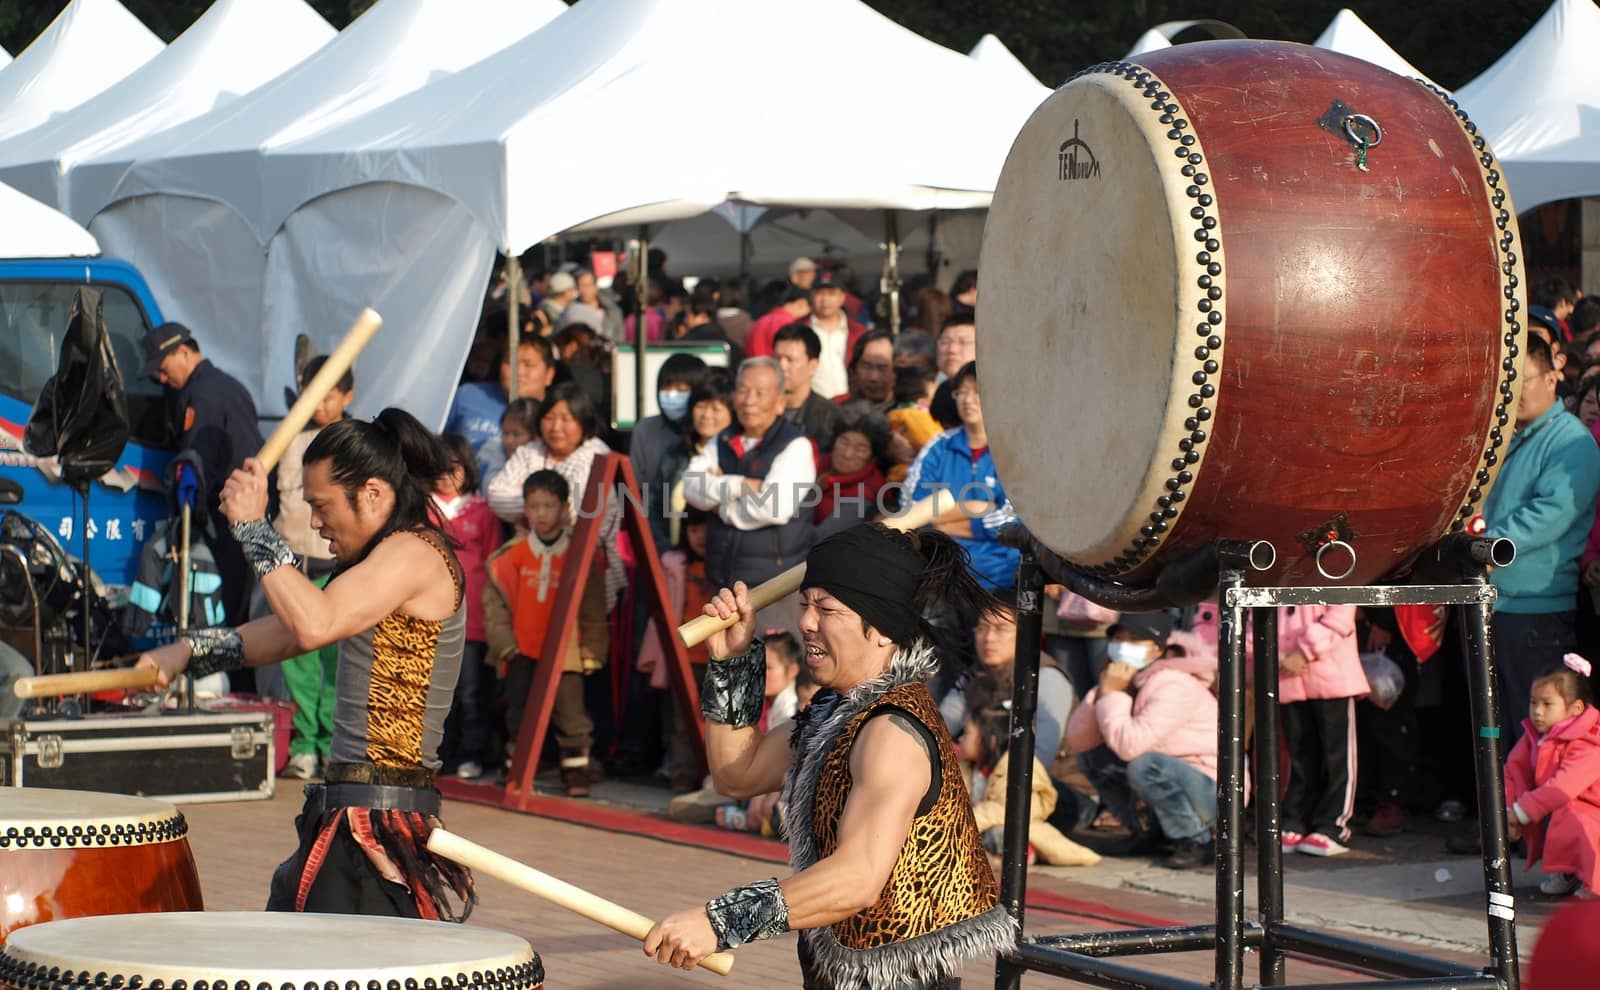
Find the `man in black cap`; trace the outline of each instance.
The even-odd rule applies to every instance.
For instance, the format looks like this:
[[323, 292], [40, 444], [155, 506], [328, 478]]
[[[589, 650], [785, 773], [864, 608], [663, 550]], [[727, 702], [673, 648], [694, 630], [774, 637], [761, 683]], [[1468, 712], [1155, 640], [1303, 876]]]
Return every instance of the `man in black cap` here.
[[964, 963], [1014, 944], [1014, 928], [1000, 901], [947, 730], [924, 684], [937, 665], [931, 632], [921, 618], [924, 605], [938, 598], [986, 612], [999, 607], [968, 571], [964, 553], [950, 537], [931, 529], [900, 534], [877, 524], [862, 524], [820, 541], [807, 556], [801, 624], [807, 665], [821, 689], [792, 728], [760, 733], [765, 652], [743, 582], [718, 593], [704, 613], [736, 622], [708, 640], [711, 656], [702, 708], [707, 720], [707, 753], [718, 792], [741, 798], [783, 787], [793, 876], [751, 883], [657, 923], [645, 940], [644, 951], [664, 964], [689, 968], [706, 955], [792, 930], [800, 931], [800, 961], [805, 987], [947, 988]]
[[[1067, 721], [1067, 741], [1099, 793], [1101, 802], [1133, 832], [1127, 851], [1141, 851], [1160, 844], [1163, 837], [1172, 844], [1172, 852], [1159, 864], [1176, 870], [1208, 866], [1216, 853], [1211, 830], [1217, 814], [1217, 701], [1208, 688], [1216, 669], [1215, 658], [1163, 657], [1173, 626], [1171, 615], [1163, 612], [1124, 613], [1108, 631], [1107, 662], [1097, 686], [1088, 692]], [[1155, 822], [1139, 818], [1135, 800], [1143, 800]]]
[[178, 471], [198, 469], [199, 478], [174, 479], [180, 493], [194, 491], [196, 519], [209, 527], [209, 543], [223, 581], [224, 625], [244, 623], [255, 578], [221, 511], [220, 492], [229, 475], [260, 450], [263, 442], [253, 401], [245, 386], [204, 358], [189, 329], [180, 323], [169, 322], [147, 332], [141, 341], [145, 359], [140, 376], [159, 381], [168, 391], [168, 431], [181, 455]]
[[857, 341], [866, 331], [865, 327], [850, 317], [846, 309], [847, 293], [845, 282], [835, 270], [818, 271], [811, 291], [812, 313], [810, 324], [821, 342], [821, 353], [813, 384], [814, 389], [826, 398], [835, 399], [843, 396], [850, 390], [847, 366]]

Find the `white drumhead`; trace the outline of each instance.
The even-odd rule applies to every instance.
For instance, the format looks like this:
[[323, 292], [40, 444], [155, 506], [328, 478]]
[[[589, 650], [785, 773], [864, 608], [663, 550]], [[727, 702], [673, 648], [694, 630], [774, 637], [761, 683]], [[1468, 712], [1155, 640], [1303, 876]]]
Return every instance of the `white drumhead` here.
[[59, 836], [71, 845], [87, 845], [99, 837], [115, 837], [117, 846], [180, 839], [185, 829], [182, 817], [174, 805], [162, 801], [127, 795], [44, 788], [2, 788], [0, 792], [0, 843], [5, 848], [22, 848], [53, 845], [48, 839]]
[[535, 959], [528, 942], [508, 933], [447, 923], [371, 917], [270, 912], [195, 912], [130, 914], [73, 919], [25, 927], [11, 933], [3, 951], [15, 963], [143, 978], [145, 985], [158, 978], [170, 986], [174, 980], [248, 981], [252, 986], [357, 981], [364, 986], [368, 980], [456, 980], [457, 975], [523, 966]]
[[[980, 268], [978, 370], [985, 424], [1000, 477], [1023, 523], [1052, 550], [1084, 566], [1099, 566], [1128, 551], [1160, 507], [1186, 435], [1198, 346], [1208, 342], [1195, 328], [1208, 315], [1195, 309], [1206, 267], [1197, 261], [1196, 221], [1178, 148], [1199, 154], [1198, 140], [1186, 120], [1178, 138], [1169, 137], [1173, 116], [1153, 107], [1150, 94], [1120, 75], [1091, 72], [1060, 88], [1035, 111], [1012, 146], [987, 217]], [[1165, 533], [1183, 506], [1178, 500], [1159, 528]], [[1221, 362], [1220, 347], [1203, 359]], [[1194, 477], [1199, 461], [1182, 467]], [[1221, 264], [1221, 245], [1209, 253]]]

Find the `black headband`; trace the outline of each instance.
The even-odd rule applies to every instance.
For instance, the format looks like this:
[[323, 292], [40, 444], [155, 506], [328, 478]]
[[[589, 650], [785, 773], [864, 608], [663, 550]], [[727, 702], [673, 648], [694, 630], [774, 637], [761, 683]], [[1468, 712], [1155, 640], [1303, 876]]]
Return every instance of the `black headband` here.
[[917, 596], [927, 564], [923, 557], [911, 546], [907, 538], [875, 524], [863, 523], [835, 534], [818, 543], [808, 554], [802, 588], [819, 587], [844, 603], [878, 631], [902, 646], [910, 646], [924, 633]]

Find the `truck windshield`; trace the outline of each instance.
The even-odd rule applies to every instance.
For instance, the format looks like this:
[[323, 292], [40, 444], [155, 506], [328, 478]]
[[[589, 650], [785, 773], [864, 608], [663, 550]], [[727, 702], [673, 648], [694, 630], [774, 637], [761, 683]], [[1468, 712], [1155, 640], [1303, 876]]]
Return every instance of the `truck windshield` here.
[[[32, 406], [55, 367], [73, 298], [80, 285], [66, 282], [7, 282], [0, 282], [0, 391]], [[160, 384], [137, 377], [142, 361], [139, 340], [149, 327], [145, 313], [130, 294], [118, 286], [103, 283], [93, 286], [103, 294], [104, 316], [129, 403], [133, 441], [153, 446], [167, 446], [162, 413], [164, 398]]]

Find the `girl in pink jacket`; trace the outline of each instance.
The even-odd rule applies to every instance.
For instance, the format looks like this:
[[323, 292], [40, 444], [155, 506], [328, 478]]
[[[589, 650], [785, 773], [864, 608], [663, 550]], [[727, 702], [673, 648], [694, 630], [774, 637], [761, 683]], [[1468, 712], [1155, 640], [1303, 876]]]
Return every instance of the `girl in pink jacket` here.
[[[1371, 692], [1360, 662], [1355, 630], [1355, 606], [1287, 606], [1278, 608], [1279, 697], [1282, 734], [1290, 759], [1290, 777], [1282, 802], [1282, 850], [1321, 856], [1336, 856], [1347, 852], [1348, 822], [1353, 812], [1357, 769], [1354, 701]], [[1192, 630], [1215, 649], [1217, 605], [1205, 602], [1198, 608]], [[1246, 630], [1246, 657], [1254, 639]]]
[[1528, 718], [1523, 724], [1523, 734], [1510, 753], [1504, 772], [1509, 837], [1526, 836], [1529, 866], [1540, 859], [1547, 874], [1539, 889], [1546, 894], [1562, 896], [1582, 890], [1580, 896], [1593, 897], [1600, 878], [1600, 739], [1600, 709], [1594, 708], [1589, 680], [1590, 662], [1575, 654], [1566, 655], [1563, 666], [1533, 681]]

